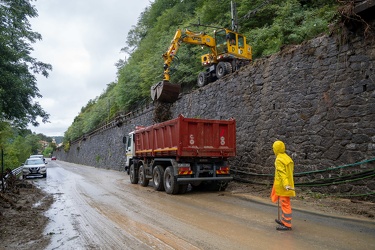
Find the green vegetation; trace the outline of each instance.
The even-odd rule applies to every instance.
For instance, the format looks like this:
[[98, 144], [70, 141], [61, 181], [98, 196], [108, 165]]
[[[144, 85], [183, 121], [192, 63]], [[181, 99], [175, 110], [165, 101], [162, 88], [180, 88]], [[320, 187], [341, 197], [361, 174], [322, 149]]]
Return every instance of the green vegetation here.
[[[0, 123], [0, 149], [2, 149], [4, 154], [4, 169], [8, 168], [13, 169], [19, 167], [30, 155], [35, 154], [42, 154], [46, 157], [50, 157], [51, 152], [52, 152], [56, 149], [56, 145], [52, 141], [52, 137], [46, 137], [45, 135], [32, 133], [30, 130], [13, 128], [8, 123]], [[0, 163], [1, 165], [1, 158]]]
[[95, 155], [95, 159], [98, 164], [101, 159], [101, 156], [97, 155], [96, 157]]
[[[155, 0], [139, 17], [137, 24], [128, 33], [126, 45], [122, 50], [130, 55], [126, 60], [117, 61], [118, 75], [117, 82], [110, 83], [102, 95], [90, 101], [81, 111], [64, 135], [65, 143], [72, 141], [93, 130], [120, 112], [130, 112], [133, 108], [142, 103], [151, 101], [150, 94], [150, 86], [162, 80], [163, 60], [161, 56], [167, 49], [174, 34], [178, 28], [188, 28], [194, 31], [205, 31], [211, 35], [214, 29], [205, 27], [198, 27], [191, 25], [198, 23], [213, 26], [231, 28], [231, 13], [230, 0], [191, 0], [187, 1], [173, 0]], [[297, 0], [236, 0], [239, 23], [239, 32], [244, 34], [248, 38], [248, 42], [253, 48], [253, 55], [254, 59], [278, 52], [283, 45], [292, 44], [298, 44], [321, 33], [328, 32], [328, 24], [334, 21], [337, 11], [338, 4], [336, 0], [319, 0], [315, 1]], [[171, 82], [181, 83], [184, 88], [193, 88], [196, 84], [196, 77], [202, 69], [200, 63], [200, 56], [205, 53], [199, 46], [185, 45], [180, 48], [178, 55], [178, 67], [171, 77]]]

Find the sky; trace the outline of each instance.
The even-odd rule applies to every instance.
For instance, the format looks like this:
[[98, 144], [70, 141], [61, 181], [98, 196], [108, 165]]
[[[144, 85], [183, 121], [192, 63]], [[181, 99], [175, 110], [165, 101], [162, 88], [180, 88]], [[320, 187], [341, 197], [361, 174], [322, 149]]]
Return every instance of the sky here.
[[32, 30], [42, 35], [42, 40], [32, 44], [34, 50], [31, 55], [39, 61], [53, 65], [48, 78], [37, 74], [37, 84], [40, 94], [44, 97], [35, 99], [50, 116], [49, 123], [41, 123], [38, 127], [28, 126], [31, 131], [49, 136], [63, 136], [65, 132], [79, 113], [82, 107], [86, 105], [90, 99], [94, 99], [105, 91], [107, 84], [117, 81], [115, 63], [120, 59], [124, 59], [127, 55], [120, 52], [121, 48], [125, 47], [127, 35], [132, 26], [137, 24], [140, 14], [154, 1], [146, 0], [39, 0], [31, 2], [38, 11], [38, 17], [29, 19]]

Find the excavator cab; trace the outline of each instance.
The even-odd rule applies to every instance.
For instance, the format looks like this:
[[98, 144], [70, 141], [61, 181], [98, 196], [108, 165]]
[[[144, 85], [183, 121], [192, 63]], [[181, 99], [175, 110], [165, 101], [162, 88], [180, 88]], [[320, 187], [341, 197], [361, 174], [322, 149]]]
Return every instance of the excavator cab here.
[[225, 29], [221, 29], [215, 32], [216, 47], [217, 53], [218, 61], [223, 58], [225, 58], [231, 55], [240, 58], [250, 60], [252, 59], [252, 55], [251, 46], [246, 44], [246, 38], [242, 35], [230, 30]]

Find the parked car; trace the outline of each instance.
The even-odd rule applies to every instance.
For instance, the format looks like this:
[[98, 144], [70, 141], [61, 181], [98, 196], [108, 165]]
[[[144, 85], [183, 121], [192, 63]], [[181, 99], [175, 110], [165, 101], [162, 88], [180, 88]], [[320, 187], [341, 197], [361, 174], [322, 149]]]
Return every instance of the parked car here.
[[51, 159], [52, 160], [57, 160], [56, 156], [52, 156]]
[[47, 175], [47, 170], [46, 165], [43, 160], [44, 159], [38, 158], [28, 158], [23, 165], [22, 174], [24, 179], [30, 176], [39, 177], [44, 177], [44, 179]]

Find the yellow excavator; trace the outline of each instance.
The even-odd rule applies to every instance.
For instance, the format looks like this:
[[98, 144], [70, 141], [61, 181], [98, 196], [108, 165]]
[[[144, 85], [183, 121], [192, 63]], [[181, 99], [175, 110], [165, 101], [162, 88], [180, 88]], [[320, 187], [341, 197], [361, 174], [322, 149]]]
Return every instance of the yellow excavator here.
[[252, 47], [246, 43], [246, 37], [234, 31], [223, 28], [219, 28], [214, 31], [214, 37], [208, 35], [204, 32], [194, 32], [188, 29], [184, 30], [178, 29], [175, 34], [167, 51], [163, 54], [164, 64], [164, 74], [163, 81], [161, 81], [151, 87], [151, 96], [154, 101], [167, 102], [172, 103], [176, 101], [181, 90], [180, 84], [173, 84], [169, 82], [170, 78], [170, 67], [173, 60], [177, 53], [179, 48], [182, 43], [199, 45], [208, 47], [210, 49], [210, 53], [201, 56], [201, 60], [202, 64], [206, 69], [198, 75], [197, 85], [201, 87], [239, 69], [250, 62], [252, 58]]

